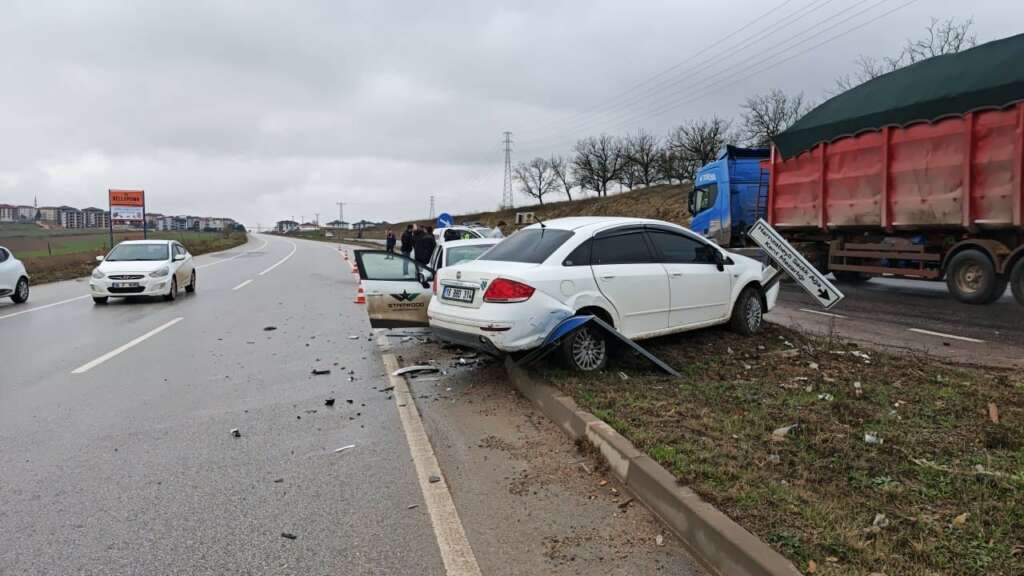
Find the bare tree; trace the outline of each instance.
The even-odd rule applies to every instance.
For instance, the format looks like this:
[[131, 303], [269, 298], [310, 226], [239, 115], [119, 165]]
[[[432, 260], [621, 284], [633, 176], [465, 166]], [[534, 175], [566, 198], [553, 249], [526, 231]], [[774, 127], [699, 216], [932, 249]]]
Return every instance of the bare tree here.
[[779, 89], [774, 89], [767, 93], [749, 97], [741, 107], [745, 110], [742, 114], [742, 135], [749, 144], [756, 146], [766, 146], [770, 144], [776, 135], [782, 132], [804, 115], [810, 106], [804, 100], [803, 93], [789, 95]]
[[513, 177], [518, 183], [522, 193], [535, 199], [543, 206], [543, 197], [547, 194], [556, 190], [558, 183], [549, 161], [543, 158], [537, 157], [526, 163], [520, 162], [513, 170]]
[[661, 180], [661, 174], [659, 168], [659, 163], [662, 155], [658, 138], [642, 130], [638, 130], [635, 134], [626, 136], [621, 142], [622, 152], [626, 160], [625, 171], [630, 173], [629, 181], [634, 185], [650, 186]]
[[735, 137], [731, 132], [731, 121], [714, 116], [708, 119], [690, 121], [677, 127], [669, 134], [666, 144], [671, 156], [671, 161], [676, 164], [671, 169], [679, 172], [677, 177], [681, 179], [687, 178], [691, 179], [699, 168], [715, 159], [722, 147], [735, 141]]
[[867, 81], [911, 64], [936, 56], [955, 53], [974, 47], [977, 43], [977, 36], [972, 32], [973, 22], [972, 18], [959, 23], [953, 18], [942, 21], [932, 18], [930, 24], [925, 28], [926, 34], [920, 39], [909, 39], [896, 57], [884, 57], [880, 59], [862, 55], [857, 59], [855, 72], [836, 79], [836, 93], [845, 91]]
[[561, 187], [562, 191], [567, 197], [569, 201], [573, 200], [572, 195], [572, 191], [577, 185], [575, 177], [572, 172], [570, 163], [563, 157], [559, 155], [552, 155], [548, 162], [557, 182]]
[[618, 180], [621, 174], [625, 161], [620, 148], [616, 139], [609, 135], [605, 134], [598, 137], [589, 137], [577, 142], [573, 162], [573, 170], [580, 188], [594, 190], [600, 196], [607, 196], [609, 184]]

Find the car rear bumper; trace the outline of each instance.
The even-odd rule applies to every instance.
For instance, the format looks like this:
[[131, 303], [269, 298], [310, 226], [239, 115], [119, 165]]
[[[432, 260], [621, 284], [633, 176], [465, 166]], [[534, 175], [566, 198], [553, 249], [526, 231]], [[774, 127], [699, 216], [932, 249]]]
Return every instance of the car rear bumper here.
[[[490, 349], [503, 353], [509, 353], [530, 350], [540, 345], [551, 330], [562, 320], [572, 314], [568, 309], [558, 308], [548, 309], [532, 307], [528, 309], [519, 308], [514, 305], [494, 304], [475, 309], [448, 306], [432, 302], [428, 315], [430, 327], [442, 339], [486, 351]], [[454, 308], [450, 313], [447, 308]]]

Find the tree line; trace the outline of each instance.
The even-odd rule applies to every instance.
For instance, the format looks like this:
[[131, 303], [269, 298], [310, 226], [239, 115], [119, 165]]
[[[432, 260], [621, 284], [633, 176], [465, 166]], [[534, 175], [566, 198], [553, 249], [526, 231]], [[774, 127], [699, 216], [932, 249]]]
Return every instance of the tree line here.
[[[716, 115], [684, 122], [661, 136], [642, 130], [622, 136], [604, 134], [584, 138], [576, 142], [571, 154], [532, 158], [513, 167], [513, 177], [522, 193], [542, 204], [549, 195], [564, 195], [569, 200], [590, 193], [605, 197], [615, 185], [630, 189], [664, 183], [673, 184], [691, 180], [700, 167], [714, 160], [725, 145], [769, 146], [776, 136], [798, 120], [814, 106], [802, 93], [789, 94], [778, 88], [748, 98], [742, 105], [738, 121]], [[933, 56], [958, 52], [976, 45], [976, 37], [971, 31], [973, 21], [958, 22], [952, 19], [941, 21], [933, 19], [921, 39], [908, 39], [898, 55], [880, 60], [863, 56], [856, 61], [856, 72], [837, 78], [834, 93], [842, 92], [884, 74]]]

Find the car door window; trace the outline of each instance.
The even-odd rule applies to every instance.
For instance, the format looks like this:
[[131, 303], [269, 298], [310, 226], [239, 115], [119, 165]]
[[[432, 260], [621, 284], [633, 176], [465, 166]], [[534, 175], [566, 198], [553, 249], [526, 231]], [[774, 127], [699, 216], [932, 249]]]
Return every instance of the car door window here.
[[648, 263], [652, 261], [650, 252], [642, 231], [617, 234], [594, 238], [591, 259], [592, 265]]
[[396, 255], [392, 255], [383, 251], [377, 252], [362, 252], [358, 254], [358, 259], [363, 272], [363, 278], [367, 280], [396, 281], [418, 281], [418, 270], [423, 267], [411, 259]]
[[591, 263], [591, 254], [593, 243], [593, 239], [588, 239], [570, 253], [563, 261], [563, 266], [589, 266]]
[[694, 264], [714, 264], [713, 252], [714, 248], [705, 243], [681, 234], [659, 231], [649, 231], [648, 233], [658, 253], [658, 260], [663, 263]]
[[0, 248], [0, 263], [6, 262], [9, 258], [9, 254], [6, 249]]

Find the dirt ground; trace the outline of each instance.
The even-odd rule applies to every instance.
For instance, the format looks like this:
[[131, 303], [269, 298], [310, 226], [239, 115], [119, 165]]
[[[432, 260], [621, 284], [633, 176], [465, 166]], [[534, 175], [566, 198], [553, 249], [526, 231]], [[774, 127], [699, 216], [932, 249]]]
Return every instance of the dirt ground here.
[[1024, 574], [1024, 377], [1017, 371], [961, 367], [922, 356], [885, 354], [830, 338], [809, 337], [771, 324], [761, 336], [746, 339], [720, 328], [649, 341], [644, 346], [684, 374], [680, 380], [654, 373], [637, 358], [625, 357], [604, 373], [583, 378], [553, 366], [544, 366], [545, 376], [622, 433], [704, 497], [794, 561], [801, 570], [818, 574]]

